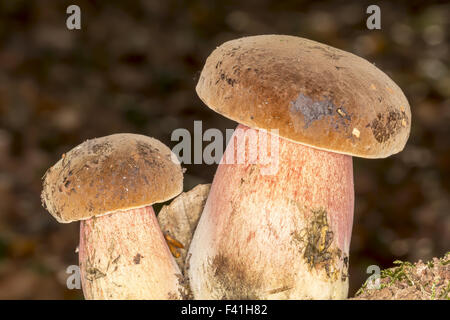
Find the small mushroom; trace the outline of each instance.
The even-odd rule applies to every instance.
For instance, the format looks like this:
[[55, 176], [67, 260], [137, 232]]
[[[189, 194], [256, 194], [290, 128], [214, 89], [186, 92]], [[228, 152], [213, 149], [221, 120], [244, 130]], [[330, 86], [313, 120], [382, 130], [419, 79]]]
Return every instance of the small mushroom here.
[[70, 151], [45, 173], [43, 185], [42, 200], [44, 206], [59, 223], [68, 223], [81, 220], [80, 230], [79, 261], [85, 299], [183, 299], [184, 289], [182, 275], [166, 243], [151, 204], [166, 201], [174, 197], [182, 191], [183, 177], [180, 164], [174, 162], [170, 149], [156, 139], [136, 134], [117, 134], [86, 141]]
[[[297, 37], [278, 35], [264, 35], [241, 38], [224, 43], [208, 57], [196, 88], [198, 95], [207, 106], [219, 113], [240, 123], [229, 143], [214, 178], [209, 195], [190, 246], [188, 262], [190, 285], [196, 299], [341, 299], [347, 297], [349, 253], [354, 207], [354, 194], [352, 156], [367, 158], [382, 158], [401, 151], [409, 137], [411, 118], [409, 104], [401, 90], [388, 76], [367, 61], [350, 53], [313, 41]], [[272, 174], [264, 174], [267, 163], [254, 162], [246, 155], [242, 163], [230, 163], [226, 161], [241, 150], [245, 150], [245, 155], [257, 154], [263, 146], [249, 140], [244, 149], [235, 141], [243, 141], [254, 132], [260, 143], [274, 138], [278, 145], [277, 170]]]

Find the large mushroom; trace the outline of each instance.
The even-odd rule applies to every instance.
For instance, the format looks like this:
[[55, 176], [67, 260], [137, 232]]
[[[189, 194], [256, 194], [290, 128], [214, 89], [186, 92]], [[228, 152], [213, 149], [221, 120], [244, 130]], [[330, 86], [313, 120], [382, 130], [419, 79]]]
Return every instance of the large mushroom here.
[[[196, 88], [198, 95], [207, 106], [219, 113], [240, 123], [229, 143], [216, 172], [207, 201], [190, 246], [189, 273], [190, 285], [196, 299], [341, 299], [347, 297], [349, 253], [353, 217], [354, 199], [352, 156], [367, 158], [383, 158], [401, 151], [409, 137], [411, 118], [409, 104], [401, 90], [388, 76], [367, 61], [350, 53], [316, 42], [298, 37], [278, 35], [262, 35], [242, 38], [224, 43], [208, 57]], [[278, 148], [271, 148], [270, 158], [276, 162], [276, 171], [267, 170], [267, 161], [261, 161], [261, 147], [273, 138]], [[226, 159], [235, 159], [235, 153], [243, 162], [231, 163]], [[252, 161], [252, 154], [258, 154], [257, 161]], [[258, 139], [244, 139], [252, 136]]]
[[45, 173], [42, 196], [43, 205], [59, 223], [81, 221], [80, 231], [79, 258], [84, 296], [88, 299], [178, 299], [183, 298], [185, 287], [180, 271], [170, 252], [153, 210], [152, 204], [165, 201], [174, 197], [182, 191], [183, 181], [182, 169], [168, 147], [156, 139], [136, 134], [117, 134], [86, 141], [65, 154], [57, 163]]

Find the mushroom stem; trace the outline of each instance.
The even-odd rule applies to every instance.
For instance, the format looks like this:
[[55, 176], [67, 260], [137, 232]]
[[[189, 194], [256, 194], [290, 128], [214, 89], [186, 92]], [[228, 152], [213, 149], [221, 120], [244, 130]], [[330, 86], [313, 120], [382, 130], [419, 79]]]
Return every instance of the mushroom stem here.
[[[244, 164], [224, 164], [223, 159], [236, 151], [237, 144], [229, 144], [215, 175], [209, 195], [190, 247], [189, 274], [191, 288], [196, 299], [346, 299], [348, 292], [348, 260], [353, 218], [354, 199], [352, 157], [311, 148], [279, 137], [273, 137], [278, 140], [278, 171], [270, 176], [261, 174], [262, 165], [249, 163], [247, 157]], [[249, 128], [240, 124], [231, 139], [239, 141]], [[246, 153], [255, 152], [256, 145], [247, 143]]]
[[86, 299], [180, 299], [182, 295], [181, 273], [169, 250], [156, 218], [152, 205], [92, 218], [81, 222], [80, 234], [79, 257], [83, 290]]

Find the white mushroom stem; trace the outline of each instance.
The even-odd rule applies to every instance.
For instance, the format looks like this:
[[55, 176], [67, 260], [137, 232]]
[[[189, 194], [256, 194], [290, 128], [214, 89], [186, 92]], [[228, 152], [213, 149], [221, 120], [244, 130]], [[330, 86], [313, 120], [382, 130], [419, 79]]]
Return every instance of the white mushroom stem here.
[[152, 206], [129, 210], [81, 221], [79, 253], [79, 258], [82, 280], [83, 291], [86, 299], [181, 299], [184, 291], [183, 282], [179, 268], [171, 254], [161, 231]]
[[[282, 138], [277, 138], [279, 143], [278, 171], [271, 175], [263, 175], [262, 170], [266, 166], [259, 164], [250, 164], [247, 156], [244, 164], [219, 164], [210, 193], [192, 241], [187, 262], [191, 288], [196, 299], [337, 299], [346, 298], [348, 293], [348, 259], [353, 217], [354, 198], [352, 160], [350, 156], [319, 150], [295, 143]], [[239, 138], [250, 128], [239, 125], [232, 139]], [[237, 144], [229, 144], [224, 155], [224, 159], [236, 152]], [[247, 144], [246, 153], [257, 152], [255, 144]]]

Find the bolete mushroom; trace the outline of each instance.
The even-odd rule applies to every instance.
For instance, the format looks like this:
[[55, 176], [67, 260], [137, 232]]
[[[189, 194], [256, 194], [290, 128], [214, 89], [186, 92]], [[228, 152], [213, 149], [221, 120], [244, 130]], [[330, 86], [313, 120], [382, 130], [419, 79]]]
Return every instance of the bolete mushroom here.
[[[196, 90], [202, 101], [211, 109], [240, 123], [218, 166], [207, 201], [190, 246], [189, 275], [191, 288], [196, 299], [341, 299], [347, 297], [349, 253], [353, 217], [354, 199], [352, 156], [367, 158], [383, 158], [401, 151], [409, 137], [411, 118], [409, 104], [401, 90], [388, 76], [367, 61], [350, 53], [313, 41], [297, 37], [278, 35], [264, 35], [243, 38], [227, 42], [217, 48], [208, 58], [199, 79]], [[250, 162], [246, 156], [244, 163], [228, 163], [224, 160], [243, 149], [235, 141], [244, 141], [246, 153], [255, 153], [255, 149], [265, 147], [242, 139], [251, 132], [257, 130], [259, 140], [267, 141], [275, 136], [271, 129], [277, 129], [275, 138], [278, 144], [278, 170], [273, 174], [263, 174], [264, 164]]]
[[116, 134], [86, 141], [65, 154], [44, 176], [42, 200], [44, 206], [59, 223], [68, 223], [74, 221], [81, 221], [79, 251], [79, 261], [84, 295], [86, 299], [179, 299], [183, 297], [184, 285], [179, 268], [170, 252], [153, 211], [152, 204], [165, 201], [174, 197], [182, 191], [183, 181], [182, 169], [179, 163], [174, 162], [176, 158], [167, 146], [155, 139], [141, 135], [131, 134]]
[[[162, 231], [165, 235], [169, 245], [172, 238], [176, 240], [172, 249], [175, 260], [183, 274], [184, 274], [187, 251], [189, 248], [192, 237], [205, 204], [210, 188], [210, 184], [199, 184], [189, 191], [182, 193], [174, 199], [172, 200], [170, 204], [162, 207], [157, 216], [158, 222]], [[182, 247], [176, 246], [176, 241], [180, 243]]]

